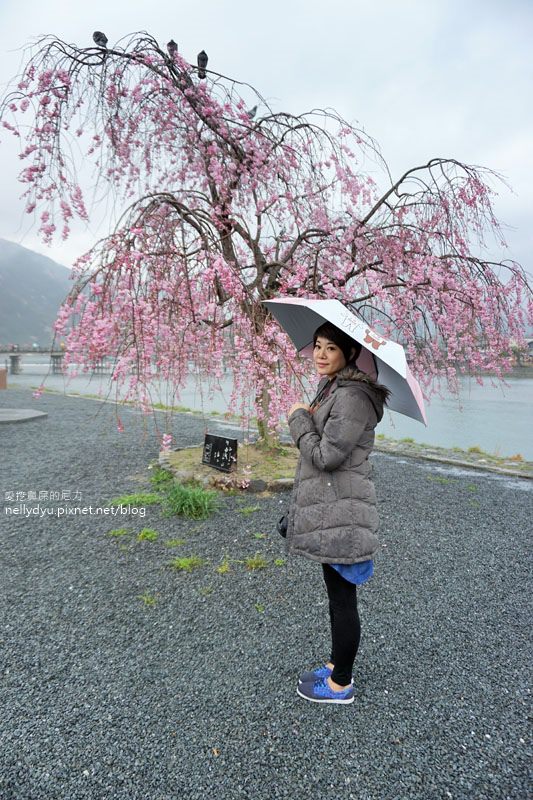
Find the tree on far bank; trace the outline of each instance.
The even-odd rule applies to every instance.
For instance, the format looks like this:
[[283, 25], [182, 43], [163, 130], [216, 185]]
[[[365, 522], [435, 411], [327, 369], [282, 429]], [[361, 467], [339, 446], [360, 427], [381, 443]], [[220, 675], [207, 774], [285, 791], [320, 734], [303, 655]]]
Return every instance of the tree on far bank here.
[[[114, 358], [113, 381], [146, 410], [150, 405], [150, 383], [155, 376], [170, 383], [178, 396], [192, 365], [202, 378], [217, 382], [226, 366], [234, 375], [231, 405], [247, 421], [256, 414], [262, 438], [270, 444], [291, 403], [302, 399], [301, 379], [309, 372], [309, 361], [296, 357], [292, 344], [260, 301], [279, 296], [336, 298], [350, 304], [369, 325], [404, 344], [413, 371], [427, 388], [436, 376], [453, 384], [459, 372], [500, 374], [511, 366], [510, 341], [523, 343], [526, 301], [531, 311], [531, 293], [523, 269], [513, 261], [492, 261], [484, 244], [488, 233], [503, 241], [491, 202], [495, 173], [448, 158], [434, 158], [393, 179], [374, 141], [331, 110], [316, 109], [304, 115], [275, 111], [254, 88], [207, 69], [206, 78], [178, 52], [164, 50], [146, 33], [135, 34], [112, 47], [77, 47], [50, 36], [38, 41], [13, 91], [3, 100], [2, 125], [20, 139], [26, 210], [38, 216], [43, 241], [68, 236], [73, 218], [89, 221], [88, 195], [125, 208], [112, 231], [73, 264], [74, 285], [60, 312], [55, 330], [67, 343], [66, 362], [89, 370], [106, 355]], [[389, 187], [382, 192], [363, 166], [371, 160], [383, 170]], [[97, 179], [94, 187], [87, 178], [89, 165]], [[251, 393], [256, 399], [254, 409], [245, 403]]]

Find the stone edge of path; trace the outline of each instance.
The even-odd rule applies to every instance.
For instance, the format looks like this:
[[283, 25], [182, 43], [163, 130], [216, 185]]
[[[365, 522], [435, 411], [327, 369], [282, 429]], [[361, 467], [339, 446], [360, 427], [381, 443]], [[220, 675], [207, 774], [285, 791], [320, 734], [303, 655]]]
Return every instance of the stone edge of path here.
[[29, 409], [0, 408], [0, 424], [21, 423], [37, 419], [41, 419], [49, 415], [45, 412]]
[[374, 450], [381, 453], [410, 458], [415, 459], [420, 459], [438, 463], [441, 463], [460, 468], [472, 469], [479, 471], [495, 473], [506, 477], [521, 478], [528, 480], [533, 480], [533, 471], [520, 471], [483, 463], [458, 459], [419, 452], [414, 453], [400, 447], [396, 448], [390, 447], [380, 447], [379, 445], [374, 447]]

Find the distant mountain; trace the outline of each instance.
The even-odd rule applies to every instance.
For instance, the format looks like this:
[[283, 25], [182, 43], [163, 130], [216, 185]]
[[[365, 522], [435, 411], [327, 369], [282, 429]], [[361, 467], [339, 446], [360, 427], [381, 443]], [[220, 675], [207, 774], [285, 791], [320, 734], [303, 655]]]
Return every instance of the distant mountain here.
[[0, 239], [0, 345], [15, 343], [22, 345], [36, 343], [42, 346], [50, 346], [53, 336], [52, 325], [56, 318], [60, 306], [72, 287], [72, 283], [69, 279], [69, 270], [51, 259], [7, 240]]

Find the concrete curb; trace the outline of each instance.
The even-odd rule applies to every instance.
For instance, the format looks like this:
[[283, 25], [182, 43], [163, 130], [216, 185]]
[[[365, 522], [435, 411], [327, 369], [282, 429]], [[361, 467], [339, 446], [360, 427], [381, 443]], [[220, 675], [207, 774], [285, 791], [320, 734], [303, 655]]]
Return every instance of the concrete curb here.
[[20, 423], [30, 421], [36, 419], [42, 419], [49, 415], [45, 412], [38, 411], [31, 409], [20, 409], [0, 408], [0, 424]]
[[456, 459], [449, 458], [444, 456], [437, 456], [429, 454], [413, 453], [400, 448], [396, 449], [375, 446], [373, 451], [396, 457], [404, 457], [423, 460], [450, 465], [455, 467], [495, 473], [504, 476], [529, 480], [533, 480], [533, 474], [530, 472], [521, 472], [501, 467]]

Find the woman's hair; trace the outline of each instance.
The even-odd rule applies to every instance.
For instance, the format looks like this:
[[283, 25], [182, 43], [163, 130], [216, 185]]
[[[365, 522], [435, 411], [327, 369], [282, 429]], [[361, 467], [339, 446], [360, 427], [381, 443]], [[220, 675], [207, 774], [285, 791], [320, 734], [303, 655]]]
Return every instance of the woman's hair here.
[[[319, 336], [327, 339], [331, 341], [339, 347], [343, 353], [347, 364], [354, 365], [360, 353], [362, 348], [361, 344], [356, 341], [335, 326], [330, 323], [325, 323], [315, 330], [313, 337], [313, 346], [316, 346], [316, 341]], [[355, 355], [350, 359], [351, 348], [355, 348]]]

